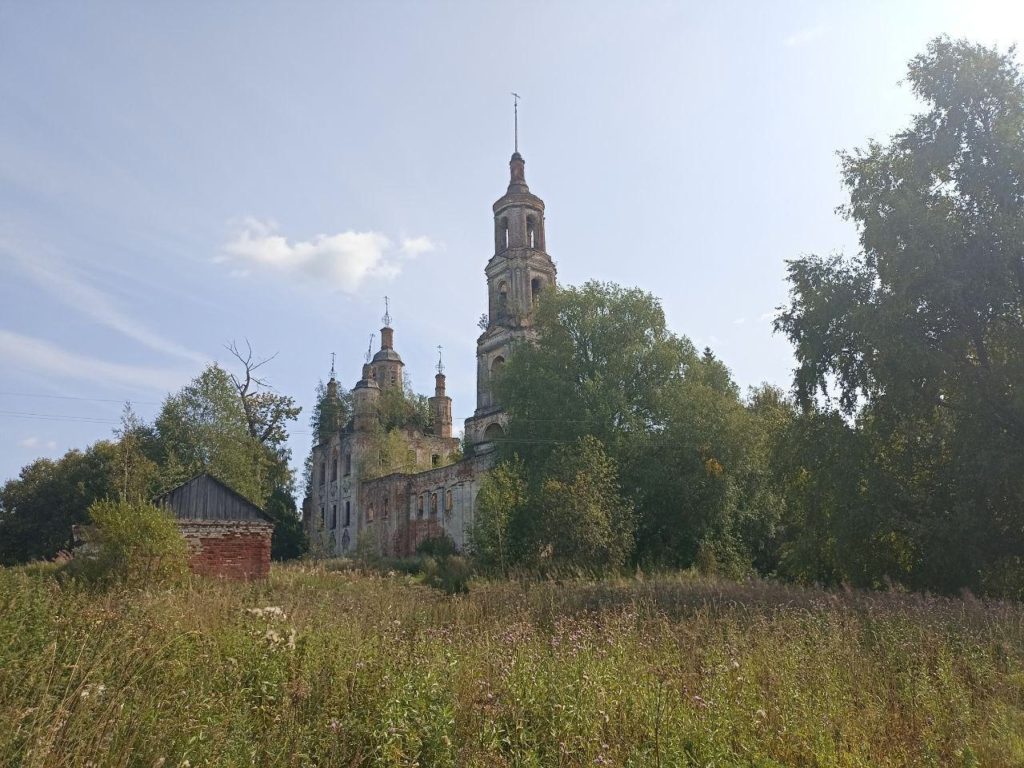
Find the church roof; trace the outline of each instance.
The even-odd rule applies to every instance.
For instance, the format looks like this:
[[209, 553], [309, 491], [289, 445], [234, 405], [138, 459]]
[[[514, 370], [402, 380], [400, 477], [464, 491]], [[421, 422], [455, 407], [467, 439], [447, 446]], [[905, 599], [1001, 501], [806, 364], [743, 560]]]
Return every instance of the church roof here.
[[400, 355], [393, 349], [382, 349], [375, 353], [372, 359], [373, 362], [390, 361], [402, 362]]

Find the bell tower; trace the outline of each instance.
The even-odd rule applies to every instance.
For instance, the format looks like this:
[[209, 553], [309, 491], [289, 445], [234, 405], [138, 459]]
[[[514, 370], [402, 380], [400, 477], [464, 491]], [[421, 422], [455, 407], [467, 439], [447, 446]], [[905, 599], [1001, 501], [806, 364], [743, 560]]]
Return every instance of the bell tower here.
[[495, 252], [485, 267], [488, 291], [487, 326], [477, 341], [477, 405], [474, 415], [466, 421], [466, 436], [470, 443], [486, 450], [504, 436], [507, 419], [493, 393], [492, 383], [517, 344], [533, 340], [533, 310], [543, 290], [556, 284], [556, 268], [546, 250], [544, 201], [530, 192], [525, 179], [525, 162], [517, 147], [509, 162], [510, 180], [506, 193], [493, 204]]

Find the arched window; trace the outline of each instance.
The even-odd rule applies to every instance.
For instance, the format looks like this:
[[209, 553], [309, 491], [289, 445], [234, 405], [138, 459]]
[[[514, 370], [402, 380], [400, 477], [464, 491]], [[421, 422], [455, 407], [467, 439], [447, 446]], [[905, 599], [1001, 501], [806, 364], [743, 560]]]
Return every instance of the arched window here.
[[527, 216], [527, 245], [531, 248], [536, 248], [536, 219], [532, 216]]
[[351, 511], [350, 502], [346, 500], [345, 505], [345, 517], [344, 524], [346, 528], [350, 526], [351, 520]]
[[453, 495], [450, 489], [445, 492], [445, 511], [450, 512], [453, 507]]
[[431, 463], [434, 468], [440, 465], [440, 454], [433, 454], [431, 457]]
[[351, 453], [346, 453], [345, 458], [345, 475], [350, 475], [352, 470], [352, 458]]
[[430, 512], [431, 516], [436, 516], [438, 511], [438, 502], [437, 493], [432, 493], [430, 499]]
[[389, 497], [385, 496], [383, 500], [383, 518], [388, 520], [389, 516]]
[[375, 509], [373, 504], [371, 503], [368, 508], [366, 518], [368, 522], [373, 522], [374, 518]]
[[542, 277], [534, 277], [531, 282], [531, 298], [533, 303], [537, 303], [544, 284]]
[[498, 375], [502, 370], [505, 363], [505, 359], [502, 355], [492, 359], [490, 371], [492, 379]]
[[336, 529], [337, 525], [337, 504], [332, 505], [331, 524], [330, 526], [332, 530]]
[[422, 495], [417, 498], [417, 517], [422, 518], [424, 514], [424, 499]]
[[325, 483], [326, 477], [326, 463], [321, 461], [320, 467], [319, 480], [319, 484], [322, 485]]
[[492, 423], [485, 429], [484, 438], [488, 440], [500, 439], [504, 437], [504, 431], [500, 424], [496, 423]]
[[338, 455], [336, 450], [332, 456], [331, 467], [331, 481], [337, 481], [338, 477]]
[[499, 283], [497, 290], [497, 313], [499, 317], [505, 316], [508, 306], [508, 284], [504, 281]]
[[503, 217], [495, 220], [495, 246], [496, 252], [502, 252], [508, 248], [509, 240], [509, 224], [507, 218]]

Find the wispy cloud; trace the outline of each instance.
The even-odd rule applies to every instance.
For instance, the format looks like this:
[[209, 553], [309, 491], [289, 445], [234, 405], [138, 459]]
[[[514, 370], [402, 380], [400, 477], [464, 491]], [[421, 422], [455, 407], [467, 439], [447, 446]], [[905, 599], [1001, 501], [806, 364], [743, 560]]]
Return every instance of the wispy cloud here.
[[50, 440], [44, 440], [36, 436], [31, 436], [18, 442], [19, 447], [31, 450], [37, 450], [41, 449], [49, 451], [55, 450], [57, 445], [56, 441]]
[[79, 311], [94, 321], [115, 331], [155, 351], [196, 362], [203, 362], [206, 357], [154, 331], [138, 320], [119, 309], [107, 295], [89, 284], [86, 277], [66, 263], [52, 256], [37, 252], [29, 254], [22, 248], [0, 240], [0, 251], [12, 259], [22, 272], [57, 299]]
[[401, 272], [403, 261], [436, 250], [436, 245], [426, 236], [403, 239], [397, 246], [382, 233], [349, 231], [332, 235], [318, 235], [307, 241], [290, 241], [278, 232], [274, 222], [246, 218], [231, 241], [225, 244], [218, 261], [230, 261], [235, 265], [231, 273], [242, 278], [257, 269], [282, 273], [329, 286], [348, 293], [354, 292], [369, 278], [392, 279]]
[[106, 361], [69, 351], [47, 341], [0, 329], [0, 356], [8, 366], [55, 377], [153, 390], [166, 391], [177, 387], [189, 378], [188, 370], [128, 365]]
[[768, 311], [761, 314], [758, 319], [761, 323], [767, 322], [771, 322], [775, 320], [779, 310], [773, 309]]
[[801, 29], [790, 35], [783, 40], [783, 45], [787, 47], [796, 47], [805, 45], [815, 41], [823, 37], [827, 30], [826, 25], [821, 24]]

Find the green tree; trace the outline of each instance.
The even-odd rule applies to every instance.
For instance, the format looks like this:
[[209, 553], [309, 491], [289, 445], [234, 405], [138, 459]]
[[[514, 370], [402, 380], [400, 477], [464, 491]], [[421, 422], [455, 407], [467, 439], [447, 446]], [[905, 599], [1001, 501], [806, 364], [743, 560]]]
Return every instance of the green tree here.
[[86, 553], [72, 561], [71, 572], [89, 581], [104, 585], [117, 584], [133, 587], [143, 587], [183, 578], [188, 570], [187, 545], [172, 514], [147, 503], [131, 503], [123, 501], [101, 500], [92, 504], [87, 511], [94, 526], [94, 540], [95, 552]]
[[592, 436], [585, 436], [572, 445], [560, 447], [553, 452], [541, 480], [526, 508], [530, 525], [523, 532], [530, 547], [530, 560], [540, 564], [599, 572], [622, 567], [633, 553], [635, 524], [633, 505], [619, 490], [617, 465], [607, 454], [601, 442]]
[[518, 554], [510, 548], [510, 525], [513, 518], [521, 514], [527, 503], [527, 488], [524, 468], [521, 461], [513, 459], [501, 462], [485, 476], [478, 493], [471, 535], [471, 549], [474, 559], [484, 568], [506, 573]]
[[84, 450], [71, 450], [58, 460], [39, 459], [24, 467], [17, 477], [4, 484], [0, 490], [0, 564], [8, 565], [53, 557], [61, 550], [71, 547], [72, 525], [88, 523], [88, 508], [97, 500], [116, 497], [119, 489], [118, 481], [123, 477], [123, 462], [120, 458], [118, 446], [108, 441], [101, 441]]
[[636, 510], [638, 560], [685, 566], [692, 564], [700, 547], [715, 549], [717, 559], [741, 570], [749, 567], [757, 555], [764, 568], [770, 567], [768, 552], [759, 550], [760, 543], [743, 537], [764, 535], [773, 525], [760, 520], [764, 514], [779, 515], [778, 499], [761, 491], [756, 480], [768, 457], [761, 438], [752, 435], [764, 425], [745, 406], [727, 368], [709, 349], [699, 355], [689, 341], [670, 332], [657, 299], [643, 291], [590, 281], [580, 288], [562, 288], [545, 292], [535, 313], [536, 344], [516, 347], [496, 385], [498, 398], [511, 416], [505, 453], [522, 456], [532, 486], [549, 470], [548, 459], [563, 443], [588, 436], [598, 439], [615, 465], [622, 492]]
[[[1020, 569], [1024, 552], [1024, 80], [1011, 54], [941, 37], [909, 63], [908, 83], [927, 108], [887, 144], [871, 142], [865, 149], [842, 155], [843, 178], [851, 198], [844, 212], [859, 228], [861, 251], [855, 256], [806, 257], [789, 262], [790, 301], [775, 324], [794, 344], [797, 358], [796, 393], [803, 407], [837, 407], [850, 417], [868, 459], [861, 462], [860, 489], [850, 500], [835, 505], [831, 529], [848, 533], [844, 545], [836, 535], [833, 560], [844, 578], [863, 583], [902, 570], [905, 584], [949, 590], [985, 587], [992, 572], [1006, 585], [1006, 570]], [[880, 542], [889, 542], [888, 555], [875, 573], [864, 573], [868, 558], [843, 566], [843, 553], [876, 551]]]
[[209, 472], [262, 508], [274, 486], [273, 480], [280, 470], [273, 465], [278, 458], [251, 435], [245, 412], [230, 374], [217, 364], [211, 364], [179, 392], [167, 397], [155, 422], [161, 448], [165, 487], [172, 487], [201, 472]]

